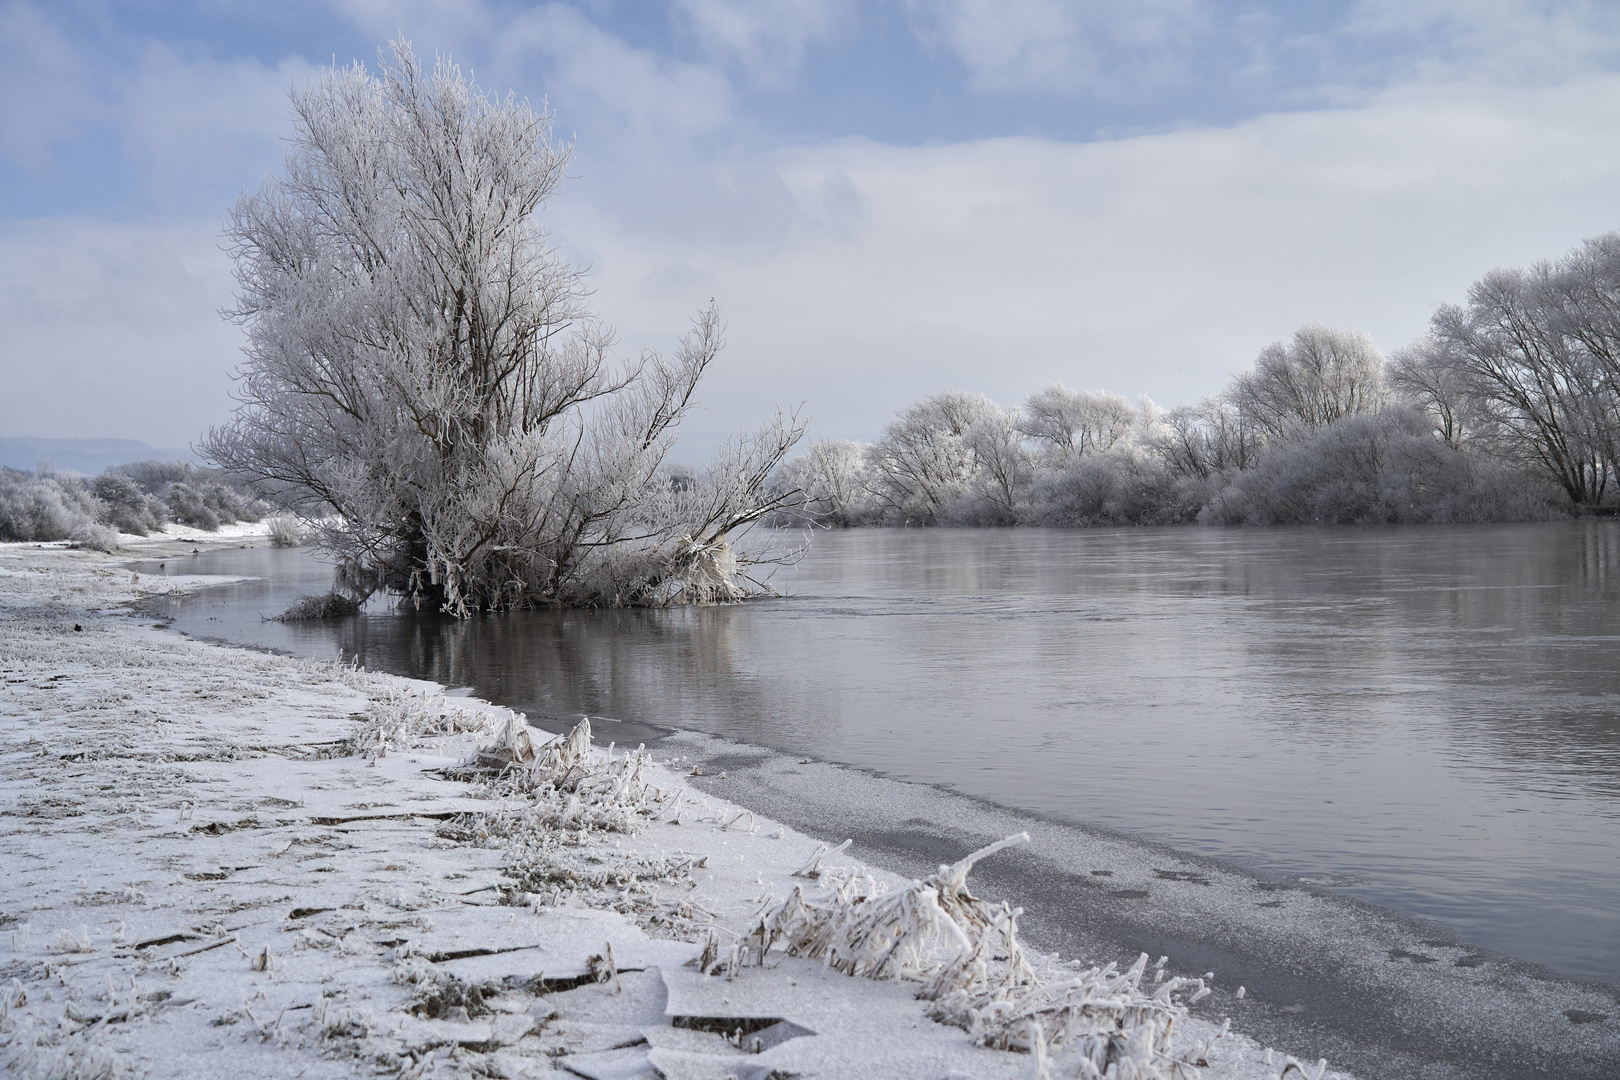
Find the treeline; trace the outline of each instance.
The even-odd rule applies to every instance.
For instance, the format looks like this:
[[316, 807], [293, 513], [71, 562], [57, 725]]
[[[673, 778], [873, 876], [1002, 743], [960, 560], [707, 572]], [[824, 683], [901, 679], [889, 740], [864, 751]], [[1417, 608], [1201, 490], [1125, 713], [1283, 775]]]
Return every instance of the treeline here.
[[1384, 358], [1366, 334], [1310, 324], [1262, 351], [1252, 367], [1197, 405], [1168, 410], [1105, 392], [1075, 391], [1055, 382], [1016, 407], [1002, 407], [981, 394], [940, 392], [900, 412], [874, 444], [822, 440], [778, 472], [776, 484], [802, 493], [804, 515], [822, 524], [1012, 525], [1385, 523], [1538, 520], [1612, 508], [1620, 462], [1620, 234], [1607, 234], [1527, 270], [1495, 270], [1471, 286], [1465, 303], [1439, 307], [1422, 339]]
[[111, 550], [119, 532], [143, 536], [172, 522], [210, 531], [241, 521], [257, 521], [271, 510], [269, 505], [227, 473], [179, 462], [145, 461], [112, 466], [98, 476], [87, 478], [75, 473], [57, 472], [44, 462], [33, 474], [0, 467], [0, 541], [52, 541], [69, 539], [87, 546]]

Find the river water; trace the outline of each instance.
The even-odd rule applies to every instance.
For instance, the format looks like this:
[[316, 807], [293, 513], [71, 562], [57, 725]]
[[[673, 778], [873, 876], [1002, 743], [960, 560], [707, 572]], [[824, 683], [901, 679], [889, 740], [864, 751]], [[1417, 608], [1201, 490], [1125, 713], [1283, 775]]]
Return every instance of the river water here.
[[588, 713], [602, 738], [642, 742], [661, 726], [694, 729], [950, 789], [1056, 819], [1101, 826], [1239, 864], [1276, 879], [1309, 883], [1449, 925], [1471, 943], [1545, 964], [1571, 977], [1620, 982], [1620, 522], [1585, 521], [1526, 525], [1365, 528], [1049, 530], [857, 530], [817, 534], [807, 557], [775, 579], [787, 598], [705, 610], [524, 612], [457, 621], [384, 610], [316, 625], [263, 622], [300, 594], [325, 590], [331, 574], [303, 552], [257, 548], [171, 560], [161, 572], [251, 574], [259, 579], [173, 601], [166, 611], [186, 633], [310, 655], [350, 657], [371, 668], [435, 680], [519, 709], [552, 729]]

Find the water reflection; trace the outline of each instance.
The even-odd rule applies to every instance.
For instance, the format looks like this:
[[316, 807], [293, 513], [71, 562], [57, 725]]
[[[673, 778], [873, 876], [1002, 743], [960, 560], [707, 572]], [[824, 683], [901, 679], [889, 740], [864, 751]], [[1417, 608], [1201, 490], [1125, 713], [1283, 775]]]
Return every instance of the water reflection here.
[[175, 613], [187, 631], [321, 655], [344, 654], [370, 666], [466, 687], [559, 726], [582, 714], [620, 720], [619, 741], [643, 740], [660, 724], [708, 731], [956, 789], [1055, 817], [1110, 825], [1281, 873], [1346, 881], [1357, 895], [1449, 922], [1475, 941], [1609, 982], [1620, 978], [1620, 843], [1613, 823], [1620, 806], [1620, 523], [1589, 521], [1519, 526], [1253, 530], [869, 530], [819, 535], [809, 557], [781, 582], [793, 598], [727, 608], [663, 611], [536, 612], [456, 620], [379, 612], [330, 624], [285, 627], [256, 617], [324, 584], [324, 571], [287, 552], [225, 552], [218, 568], [257, 558], [268, 580], [183, 602]]

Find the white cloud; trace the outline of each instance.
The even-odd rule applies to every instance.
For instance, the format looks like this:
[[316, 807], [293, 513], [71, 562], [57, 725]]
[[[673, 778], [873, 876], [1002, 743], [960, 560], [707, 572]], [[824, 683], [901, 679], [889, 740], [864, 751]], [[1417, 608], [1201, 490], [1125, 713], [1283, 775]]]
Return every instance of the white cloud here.
[[150, 184], [161, 192], [180, 192], [182, 200], [199, 187], [218, 195], [240, 186], [255, 187], [259, 177], [278, 168], [286, 148], [281, 138], [290, 133], [288, 89], [317, 77], [318, 67], [298, 58], [287, 58], [272, 67], [246, 58], [223, 62], [206, 56], [185, 57], [154, 41], [141, 50], [139, 66], [123, 89], [117, 108], [120, 130], [128, 152]]
[[854, 13], [854, 0], [673, 0], [672, 11], [686, 22], [714, 56], [736, 59], [755, 82], [775, 87], [784, 85], [798, 68], [807, 49], [813, 45], [833, 41], [849, 29]]
[[17, 434], [137, 438], [161, 446], [184, 445], [197, 437], [205, 425], [225, 421], [229, 410], [229, 374], [239, 360], [240, 331], [217, 314], [232, 299], [228, 259], [219, 251], [216, 221], [168, 221], [144, 225], [124, 225], [89, 219], [54, 219], [0, 226], [0, 324], [6, 327], [3, 367], [7, 392], [0, 396], [0, 431]]
[[1099, 0], [914, 0], [909, 4], [920, 36], [954, 54], [968, 70], [973, 87], [994, 93], [1101, 93], [1114, 98], [1138, 94], [1184, 78], [1183, 60], [1189, 46], [1208, 29], [1202, 0], [1141, 0], [1124, 4]]
[[733, 118], [731, 87], [724, 74], [711, 66], [674, 61], [630, 46], [586, 20], [572, 8], [555, 3], [516, 17], [500, 27], [490, 46], [500, 65], [509, 72], [543, 59], [545, 82], [557, 94], [571, 96], [607, 126], [606, 137], [631, 137], [640, 147], [650, 143], [675, 144], [725, 128]]
[[[1082, 144], [1018, 138], [915, 148], [851, 141], [787, 151], [771, 159], [796, 206], [796, 224], [758, 243], [716, 243], [698, 227], [680, 239], [624, 227], [611, 206], [569, 206], [570, 227], [595, 239], [601, 308], [621, 325], [627, 347], [667, 344], [693, 308], [716, 295], [730, 321], [729, 346], [703, 393], [709, 412], [694, 421], [700, 444], [779, 403], [808, 400], [817, 437], [869, 436], [898, 408], [932, 390], [964, 386], [1012, 404], [1051, 379], [1183, 403], [1219, 389], [1265, 345], [1310, 319], [1366, 329], [1387, 349], [1419, 334], [1436, 302], [1456, 298], [1487, 268], [1557, 255], [1580, 239], [1620, 225], [1620, 76], [1596, 76], [1559, 87], [1429, 86], [1387, 92], [1365, 108], [1269, 115], [1229, 127]], [[858, 207], [834, 230], [816, 224], [830, 204]]]
[[0, 151], [28, 168], [41, 168], [47, 161], [53, 145], [77, 137], [85, 125], [98, 119], [102, 111], [96, 100], [90, 67], [66, 37], [31, 5], [15, 2], [0, 6], [0, 48], [8, 59], [0, 68]]
[[1486, 80], [1499, 84], [1558, 84], [1596, 72], [1613, 69], [1620, 58], [1620, 6], [1586, 0], [1356, 0], [1330, 38], [1317, 45], [1344, 58], [1323, 68], [1333, 77], [1346, 76], [1367, 86], [1417, 81], [1436, 82]]

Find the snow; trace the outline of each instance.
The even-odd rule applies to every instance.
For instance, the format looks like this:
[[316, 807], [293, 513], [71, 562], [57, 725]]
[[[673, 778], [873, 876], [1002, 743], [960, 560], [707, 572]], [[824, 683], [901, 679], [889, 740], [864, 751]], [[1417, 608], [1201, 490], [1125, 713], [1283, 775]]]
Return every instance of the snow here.
[[[150, 590], [197, 587], [203, 580], [139, 578], [103, 554], [33, 544], [0, 546], [0, 907], [0, 1067], [25, 1077], [463, 1075], [707, 1078], [724, 1076], [1021, 1077], [1036, 1075], [1044, 1055], [978, 1046], [967, 1029], [931, 1020], [918, 980], [851, 977], [818, 960], [774, 950], [749, 963], [743, 938], [797, 888], [836, 890], [857, 877], [891, 898], [922, 886], [829, 852], [815, 881], [795, 874], [831, 845], [684, 785], [682, 763], [542, 741], [503, 709], [411, 680], [189, 641], [132, 619], [128, 606]], [[1237, 1034], [1208, 1050], [1209, 1067], [1180, 1072], [1230, 1080], [1279, 1077], [1285, 1061]], [[1219, 1032], [1221, 1018], [1192, 1008], [1174, 1021], [1170, 1053], [1196, 1056]], [[155, 558], [237, 538], [177, 536], [126, 542]], [[1048, 1075], [1072, 1075], [1054, 1048]], [[1027, 953], [1032, 969], [1071, 971]], [[517, 758], [496, 783], [489, 769]]]

